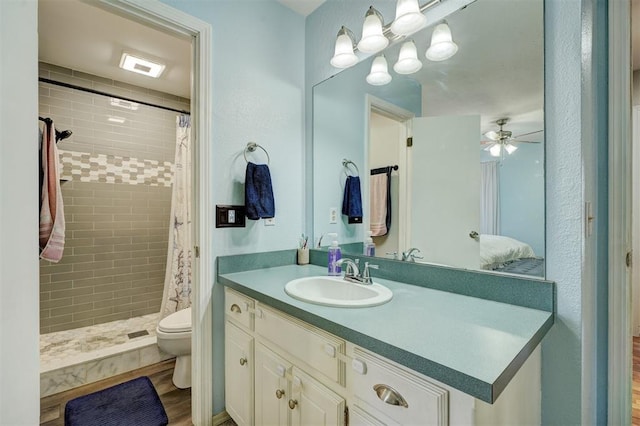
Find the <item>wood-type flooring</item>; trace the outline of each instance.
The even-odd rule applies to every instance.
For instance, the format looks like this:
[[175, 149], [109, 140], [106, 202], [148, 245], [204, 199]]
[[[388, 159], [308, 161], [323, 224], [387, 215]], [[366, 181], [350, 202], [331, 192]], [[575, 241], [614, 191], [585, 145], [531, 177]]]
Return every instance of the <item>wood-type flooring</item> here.
[[48, 426], [64, 426], [64, 411], [66, 403], [71, 399], [107, 388], [141, 376], [148, 376], [152, 382], [161, 400], [169, 419], [169, 426], [192, 426], [191, 411], [191, 389], [177, 389], [172, 382], [172, 377], [175, 360], [171, 359], [160, 363], [148, 366], [80, 387], [42, 398], [40, 406], [40, 424]]

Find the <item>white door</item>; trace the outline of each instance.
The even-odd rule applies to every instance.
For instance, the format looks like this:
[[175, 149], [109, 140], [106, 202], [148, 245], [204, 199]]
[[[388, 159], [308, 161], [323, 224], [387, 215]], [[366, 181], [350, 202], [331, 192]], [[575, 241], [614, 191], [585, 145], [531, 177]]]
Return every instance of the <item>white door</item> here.
[[341, 426], [345, 424], [344, 420], [345, 412], [345, 400], [334, 392], [300, 370], [294, 367], [293, 372], [292, 395], [288, 402], [292, 413], [291, 422], [291, 426], [325, 426], [334, 425]]
[[225, 398], [226, 410], [236, 423], [240, 426], [245, 426], [253, 425], [253, 397], [254, 393], [253, 380], [253, 338], [249, 335], [234, 325], [227, 321], [225, 325]]
[[287, 371], [291, 368], [291, 364], [279, 357], [261, 344], [257, 344], [255, 350], [255, 411], [256, 425], [269, 425], [273, 426], [282, 425], [284, 426], [288, 424], [288, 415], [289, 411], [288, 404], [290, 393], [286, 376]]
[[411, 149], [412, 174], [411, 183], [411, 247], [417, 247], [424, 255], [425, 261], [463, 268], [476, 269], [480, 267], [479, 241], [470, 237], [470, 233], [479, 231], [480, 219], [480, 116], [449, 116], [413, 118], [413, 145]]

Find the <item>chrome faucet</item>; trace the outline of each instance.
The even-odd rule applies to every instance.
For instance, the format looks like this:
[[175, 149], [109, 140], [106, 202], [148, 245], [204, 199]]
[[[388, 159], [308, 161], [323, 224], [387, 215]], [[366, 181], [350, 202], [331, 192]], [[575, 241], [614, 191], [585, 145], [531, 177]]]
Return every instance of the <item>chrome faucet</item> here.
[[366, 262], [363, 270], [361, 275], [358, 266], [358, 260], [354, 261], [348, 258], [343, 258], [333, 263], [337, 266], [346, 265], [344, 272], [344, 280], [355, 283], [361, 284], [368, 285], [372, 284], [372, 281], [369, 270], [370, 268], [375, 269], [379, 269], [378, 265], [372, 265]]
[[421, 253], [419, 249], [417, 248], [411, 248], [407, 251], [402, 253], [402, 261], [416, 262], [414, 261], [417, 259], [423, 259], [423, 257], [422, 256], [418, 256], [415, 254], [420, 253]]
[[342, 258], [334, 262], [334, 266], [343, 266], [341, 265], [346, 264], [344, 271], [344, 279], [347, 280], [350, 278], [359, 277], [359, 270], [358, 266], [356, 262], [349, 258]]

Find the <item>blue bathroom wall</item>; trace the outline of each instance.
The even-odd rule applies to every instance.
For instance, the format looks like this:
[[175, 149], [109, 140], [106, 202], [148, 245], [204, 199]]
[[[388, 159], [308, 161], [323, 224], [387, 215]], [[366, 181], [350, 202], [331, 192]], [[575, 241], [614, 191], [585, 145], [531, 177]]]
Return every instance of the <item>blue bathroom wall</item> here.
[[[212, 130], [211, 151], [213, 203], [218, 204], [244, 204], [244, 177], [246, 165], [242, 152], [249, 141], [257, 142], [268, 151], [276, 208], [276, 225], [266, 227], [263, 221], [247, 221], [247, 228], [212, 229], [212, 242], [215, 256], [295, 248], [303, 228], [304, 194], [303, 162], [304, 94], [304, 43], [305, 21], [303, 17], [274, 0], [262, 1], [229, 0], [203, 1], [161, 0], [173, 7], [211, 24], [212, 28]], [[213, 289], [213, 354], [214, 414], [224, 410], [224, 337], [223, 294], [221, 286], [215, 285]], [[266, 161], [264, 153], [258, 150], [248, 158], [257, 163]]]
[[[366, 82], [366, 77], [370, 70], [373, 57], [351, 68], [349, 73], [341, 73], [313, 88], [313, 144], [314, 167], [313, 176], [313, 198], [314, 204], [313, 219], [314, 227], [313, 234], [316, 238], [329, 232], [338, 233], [339, 243], [363, 242], [364, 236], [364, 224], [349, 224], [347, 216], [340, 214], [346, 176], [346, 171], [342, 164], [343, 159], [349, 159], [356, 164], [360, 173], [363, 206], [368, 206], [368, 180], [369, 170], [367, 166], [367, 132], [368, 124], [367, 95], [372, 96], [412, 112], [417, 116], [421, 116], [421, 87], [419, 83], [409, 78], [394, 78], [389, 84], [382, 86], [372, 86]], [[329, 211], [331, 207], [336, 207], [339, 214], [337, 224], [329, 224]], [[321, 243], [327, 246], [331, 241], [326, 236]], [[368, 223], [367, 211], [365, 207], [364, 212], [364, 223]], [[356, 174], [351, 165], [350, 174]]]
[[[544, 244], [545, 233], [544, 214], [544, 143], [534, 144], [520, 143], [517, 150], [510, 155], [505, 155], [499, 167], [500, 209], [500, 234], [525, 242], [532, 247], [536, 256], [545, 257]], [[481, 154], [481, 161], [497, 161], [489, 153], [483, 150]]]

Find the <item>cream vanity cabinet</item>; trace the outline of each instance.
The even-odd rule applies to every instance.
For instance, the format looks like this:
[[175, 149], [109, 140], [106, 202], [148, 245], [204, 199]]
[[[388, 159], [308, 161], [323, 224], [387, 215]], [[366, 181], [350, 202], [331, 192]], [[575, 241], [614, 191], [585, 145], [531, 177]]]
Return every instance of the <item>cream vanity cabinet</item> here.
[[477, 425], [540, 424], [540, 349], [532, 354], [494, 404], [488, 404], [306, 323], [245, 296], [226, 287], [225, 387], [227, 411], [239, 425]]
[[344, 362], [325, 353], [326, 348], [333, 348], [344, 353], [346, 345], [344, 341], [294, 318], [256, 302], [230, 289], [225, 289], [225, 398], [227, 411], [238, 425], [345, 425], [346, 399], [334, 389], [344, 389], [345, 375]]

